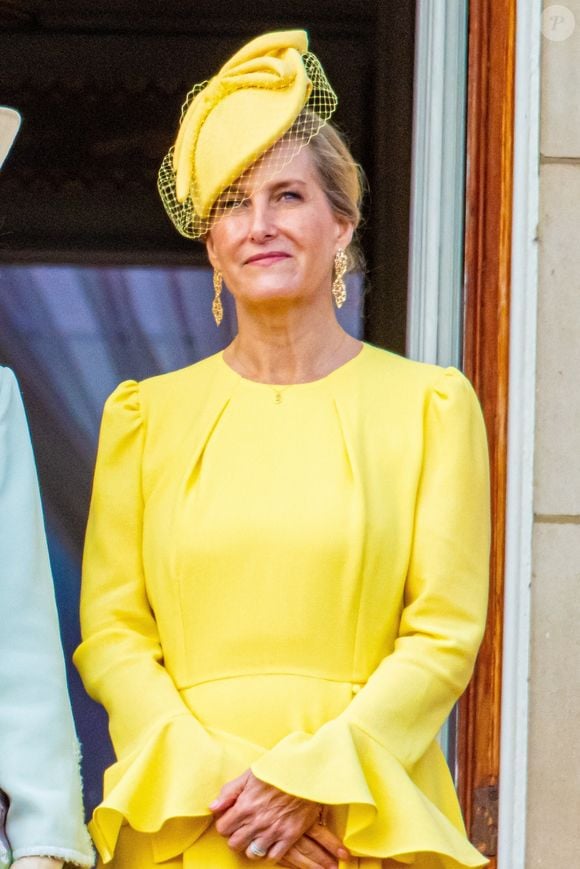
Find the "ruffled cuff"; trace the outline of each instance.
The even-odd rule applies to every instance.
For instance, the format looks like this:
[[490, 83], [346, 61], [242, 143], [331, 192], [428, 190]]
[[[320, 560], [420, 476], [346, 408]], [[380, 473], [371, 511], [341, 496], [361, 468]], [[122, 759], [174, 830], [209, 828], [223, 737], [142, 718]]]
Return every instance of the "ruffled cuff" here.
[[393, 754], [354, 723], [337, 719], [326, 724], [313, 735], [297, 732], [288, 736], [252, 765], [252, 772], [261, 780], [296, 796], [329, 805], [345, 805], [348, 809], [343, 841], [353, 854], [362, 857], [391, 858], [403, 863], [412, 863], [421, 853], [437, 854], [444, 869], [462, 869], [485, 866], [488, 861], [467, 840], [449, 771], [438, 746], [434, 743], [411, 770], [407, 770]]
[[121, 825], [126, 822], [136, 831], [151, 834], [155, 861], [162, 862], [181, 854], [196, 841], [212, 822], [213, 817], [208, 806], [217, 796], [224, 782], [242, 774], [264, 749], [219, 731], [204, 730], [193, 716], [184, 713], [161, 724], [136, 749], [109, 768], [105, 773], [103, 802], [96, 808], [89, 829], [103, 862], [109, 862], [113, 857]]
[[151, 834], [155, 861], [162, 862], [185, 852], [213, 822], [209, 806], [223, 784], [250, 767], [257, 777], [284, 791], [322, 804], [348, 807], [343, 841], [354, 855], [411, 863], [422, 854], [438, 854], [442, 869], [462, 869], [485, 866], [488, 862], [466, 839], [456, 796], [445, 760], [435, 743], [409, 771], [393, 754], [354, 723], [339, 719], [329, 722], [313, 735], [296, 731], [264, 754], [263, 748], [221, 731], [203, 730], [192, 716], [182, 715], [164, 722], [133, 752], [111, 767], [105, 775], [105, 799], [96, 809], [90, 829], [104, 863], [112, 859], [121, 825], [126, 822], [135, 830]]

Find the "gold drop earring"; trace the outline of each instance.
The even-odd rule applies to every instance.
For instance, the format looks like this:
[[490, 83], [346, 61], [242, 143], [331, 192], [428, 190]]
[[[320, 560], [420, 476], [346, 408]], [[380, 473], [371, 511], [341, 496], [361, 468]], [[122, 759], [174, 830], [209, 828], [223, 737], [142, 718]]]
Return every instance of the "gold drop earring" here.
[[223, 283], [223, 277], [221, 272], [214, 269], [213, 276], [214, 298], [212, 304], [212, 313], [217, 327], [219, 327], [223, 318], [223, 307], [221, 299], [221, 295]]
[[334, 271], [335, 275], [332, 286], [332, 293], [334, 297], [337, 308], [341, 308], [347, 297], [347, 293], [344, 278], [348, 265], [348, 258], [346, 252], [340, 247], [335, 254], [334, 263]]

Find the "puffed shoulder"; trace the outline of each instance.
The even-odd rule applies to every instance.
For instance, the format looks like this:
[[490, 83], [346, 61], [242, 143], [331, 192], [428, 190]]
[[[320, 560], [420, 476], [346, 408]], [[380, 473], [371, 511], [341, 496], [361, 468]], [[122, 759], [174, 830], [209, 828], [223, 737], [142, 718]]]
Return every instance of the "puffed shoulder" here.
[[438, 375], [433, 381], [426, 405], [426, 427], [427, 447], [433, 448], [433, 441], [440, 441], [440, 448], [456, 463], [461, 463], [461, 454], [467, 462], [479, 457], [484, 465], [488, 465], [486, 428], [480, 403], [471, 383], [461, 372], [454, 368], [447, 368], [438, 370]]
[[134, 420], [140, 421], [141, 417], [141, 407], [140, 388], [139, 383], [134, 380], [126, 380], [119, 384], [114, 391], [110, 394], [105, 403], [103, 415], [113, 419], [125, 420], [127, 422]]
[[114, 421], [125, 427], [138, 424], [147, 420], [148, 424], [160, 415], [165, 426], [165, 413], [180, 410], [184, 403], [201, 404], [215, 392], [221, 395], [224, 391], [223, 373], [219, 361], [219, 353], [189, 366], [147, 378], [139, 382], [127, 380], [119, 384], [105, 402], [103, 420]]
[[130, 449], [142, 440], [143, 416], [139, 384], [132, 379], [121, 383], [106, 400], [103, 410], [100, 430], [99, 445], [99, 452], [105, 452]]
[[436, 374], [433, 382], [431, 391], [434, 402], [453, 403], [472, 405], [479, 409], [479, 402], [473, 387], [467, 377], [455, 367], [439, 368], [434, 366]]

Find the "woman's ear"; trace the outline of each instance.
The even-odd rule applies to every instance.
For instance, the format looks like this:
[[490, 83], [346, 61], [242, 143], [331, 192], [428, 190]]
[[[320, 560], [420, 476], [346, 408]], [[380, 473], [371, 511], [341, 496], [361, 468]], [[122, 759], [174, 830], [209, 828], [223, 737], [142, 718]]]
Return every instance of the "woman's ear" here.
[[338, 233], [337, 240], [338, 246], [344, 250], [346, 250], [351, 243], [354, 233], [354, 227], [351, 222], [339, 220], [337, 223]]
[[215, 246], [210, 231], [205, 238], [206, 251], [211, 265], [214, 269], [214, 270], [221, 271], [218, 258], [215, 250]]

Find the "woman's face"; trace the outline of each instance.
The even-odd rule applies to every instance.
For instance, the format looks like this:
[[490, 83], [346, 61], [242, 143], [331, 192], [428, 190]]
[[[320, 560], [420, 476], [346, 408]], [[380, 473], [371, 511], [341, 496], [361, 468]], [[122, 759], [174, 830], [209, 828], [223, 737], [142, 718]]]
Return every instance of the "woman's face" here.
[[323, 294], [330, 298], [333, 260], [338, 249], [348, 247], [354, 229], [351, 224], [336, 217], [321, 187], [309, 148], [305, 147], [281, 170], [272, 175], [271, 161], [277, 157], [275, 147], [253, 169], [249, 178], [242, 176], [224, 197], [227, 202], [241, 200], [240, 205], [229, 211], [214, 224], [205, 241], [212, 266], [222, 272], [226, 285], [238, 302], [250, 304], [301, 301]]

